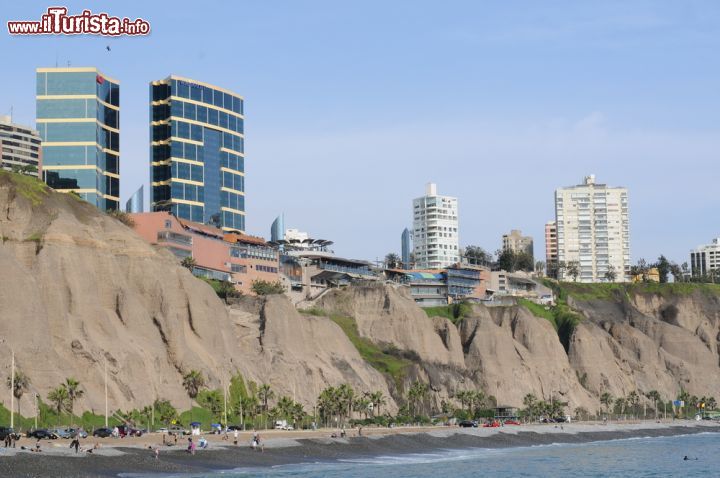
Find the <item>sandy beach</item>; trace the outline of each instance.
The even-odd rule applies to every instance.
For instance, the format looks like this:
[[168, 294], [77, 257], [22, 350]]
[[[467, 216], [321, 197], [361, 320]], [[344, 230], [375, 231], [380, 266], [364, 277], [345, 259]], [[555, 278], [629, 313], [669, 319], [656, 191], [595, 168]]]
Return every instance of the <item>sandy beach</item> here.
[[[216, 435], [204, 435], [210, 442], [208, 449], [198, 450], [194, 456], [184, 452], [188, 438], [179, 438], [177, 445], [163, 445], [163, 434], [153, 434], [131, 439], [85, 439], [81, 446], [86, 449], [97, 443], [101, 446], [91, 454], [83, 452], [77, 454], [69, 448], [69, 440], [41, 441], [41, 453], [22, 450], [21, 446], [30, 447], [35, 445], [36, 441], [24, 439], [17, 443], [17, 448], [0, 448], [0, 476], [116, 476], [121, 473], [199, 473], [247, 467], [264, 467], [311, 462], [330, 462], [343, 459], [430, 452], [444, 449], [520, 447], [556, 443], [579, 443], [637, 437], [655, 437], [720, 431], [720, 425], [712, 422], [681, 421], [660, 423], [659, 422], [613, 423], [538, 424], [495, 428], [415, 427], [362, 429], [362, 436], [357, 436], [357, 430], [348, 430], [346, 438], [331, 438], [332, 430], [302, 431], [260, 431], [265, 451], [253, 451], [250, 447], [251, 432], [240, 433], [238, 445], [234, 447], [232, 433], [227, 441]], [[159, 447], [160, 453], [157, 460], [149, 447]]]

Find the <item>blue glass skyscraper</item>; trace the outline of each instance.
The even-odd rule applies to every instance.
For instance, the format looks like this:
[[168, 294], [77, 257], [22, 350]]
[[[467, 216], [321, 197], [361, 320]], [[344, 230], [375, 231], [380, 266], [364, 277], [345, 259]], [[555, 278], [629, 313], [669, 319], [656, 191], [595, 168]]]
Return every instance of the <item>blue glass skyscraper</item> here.
[[228, 90], [201, 82], [174, 76], [150, 83], [151, 157], [152, 211], [168, 210], [180, 218], [214, 225], [228, 231], [245, 231], [244, 165], [244, 125], [243, 98]]
[[408, 228], [405, 228], [402, 233], [401, 238], [401, 254], [402, 268], [406, 270], [411, 268], [410, 260], [411, 248], [411, 243], [412, 235]]
[[77, 68], [37, 68], [36, 73], [36, 124], [42, 139], [42, 178], [49, 186], [61, 192], [76, 192], [84, 199], [103, 210], [119, 210], [119, 123], [120, 119], [119, 96], [119, 83], [91, 67]]

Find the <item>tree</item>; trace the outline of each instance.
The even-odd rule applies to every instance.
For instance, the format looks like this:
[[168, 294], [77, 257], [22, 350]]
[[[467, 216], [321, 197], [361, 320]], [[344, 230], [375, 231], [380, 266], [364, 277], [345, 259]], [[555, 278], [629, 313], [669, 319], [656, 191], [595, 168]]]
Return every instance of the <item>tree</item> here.
[[604, 275], [604, 279], [608, 282], [615, 282], [617, 275], [614, 265], [610, 265]]
[[188, 257], [183, 258], [181, 262], [181, 265], [186, 268], [191, 272], [193, 271], [196, 265], [196, 261], [195, 260], [192, 256], [188, 256]]
[[47, 397], [48, 401], [52, 404], [54, 410], [57, 414], [59, 418], [63, 411], [67, 411], [69, 404], [69, 400], [67, 388], [62, 385], [49, 392]]
[[628, 405], [632, 407], [634, 416], [637, 416], [638, 412], [637, 411], [637, 406], [639, 403], [639, 396], [637, 392], [635, 391], [631, 391], [628, 395], [626, 399]]
[[671, 271], [671, 264], [663, 254], [658, 259], [658, 261], [655, 266], [658, 270], [660, 283], [667, 283], [669, 275]]
[[479, 246], [468, 245], [464, 250], [464, 256], [468, 263], [476, 265], [486, 265], [492, 262], [492, 255]]
[[258, 392], [258, 399], [262, 402], [263, 406], [263, 411], [266, 412], [268, 411], [268, 403], [270, 399], [274, 397], [274, 393], [271, 388], [269, 384], [264, 384], [259, 387]]
[[578, 261], [570, 261], [566, 263], [566, 268], [567, 274], [571, 277], [572, 277], [574, 282], [577, 282], [577, 279], [580, 273], [580, 265]]
[[373, 405], [373, 414], [377, 416], [381, 414], [381, 407], [387, 403], [382, 391], [377, 391], [370, 394], [370, 399]]
[[193, 401], [197, 397], [199, 392], [206, 384], [205, 379], [201, 372], [196, 370], [192, 370], [183, 375], [183, 387], [185, 388], [188, 395]]
[[523, 404], [525, 407], [527, 415], [529, 416], [531, 420], [534, 420], [535, 414], [536, 414], [537, 398], [534, 394], [528, 393], [523, 399]]
[[417, 411], [417, 406], [423, 404], [429, 390], [429, 388], [427, 384], [419, 381], [415, 381], [408, 391], [408, 403], [410, 407], [411, 415], [415, 416]]
[[600, 399], [600, 403], [606, 407], [606, 414], [609, 414], [610, 407], [614, 404], [614, 400], [611, 394], [607, 392], [605, 392], [601, 395]]
[[546, 265], [544, 261], [537, 261], [535, 264], [535, 270], [538, 274], [542, 275], [544, 272], [546, 268]]
[[707, 401], [706, 402], [706, 408], [710, 409], [711, 410], [715, 410], [717, 406], [717, 403], [714, 397], [708, 397]]
[[71, 417], [74, 417], [74, 404], [76, 400], [80, 398], [84, 395], [84, 391], [80, 389], [80, 382], [71, 377], [67, 378], [63, 386], [67, 391], [69, 412], [71, 413]]
[[497, 254], [498, 258], [496, 266], [499, 270], [504, 270], [508, 272], [514, 272], [520, 270], [529, 272], [533, 272], [535, 266], [534, 259], [531, 255], [523, 251], [519, 252], [515, 252], [510, 249], [499, 250]]
[[178, 415], [177, 411], [170, 401], [166, 399], [156, 399], [153, 404], [154, 410], [155, 408], [155, 413], [158, 417], [160, 421], [166, 424], [169, 424], [176, 419]]
[[7, 377], [7, 386], [10, 390], [12, 387], [12, 392], [14, 396], [17, 400], [17, 412], [20, 416], [20, 400], [24, 393], [29, 390], [30, 382], [30, 378], [26, 374], [19, 370], [15, 370], [14, 383], [11, 377]]
[[210, 411], [214, 419], [218, 422], [222, 422], [224, 411], [224, 400], [222, 392], [219, 390], [203, 390], [198, 393], [198, 397], [197, 399], [199, 404]]
[[615, 408], [620, 410], [618, 415], [624, 415], [625, 411], [625, 407], [627, 406], [627, 399], [622, 397], [620, 397], [615, 400]]
[[401, 265], [401, 258], [395, 253], [388, 253], [385, 257], [385, 268], [388, 269], [396, 269], [400, 267]]
[[680, 266], [676, 263], [674, 263], [674, 262], [670, 264], [670, 271], [673, 277], [673, 281], [676, 282], [683, 282], [685, 279]]
[[251, 291], [260, 296], [282, 294], [285, 292], [285, 288], [279, 280], [274, 282], [257, 279], [252, 282]]
[[661, 397], [658, 391], [656, 390], [651, 390], [645, 394], [646, 398], [647, 398], [652, 401], [653, 405], [653, 408], [655, 412], [655, 416], [657, 419], [658, 413], [657, 406], [657, 402], [661, 401]]

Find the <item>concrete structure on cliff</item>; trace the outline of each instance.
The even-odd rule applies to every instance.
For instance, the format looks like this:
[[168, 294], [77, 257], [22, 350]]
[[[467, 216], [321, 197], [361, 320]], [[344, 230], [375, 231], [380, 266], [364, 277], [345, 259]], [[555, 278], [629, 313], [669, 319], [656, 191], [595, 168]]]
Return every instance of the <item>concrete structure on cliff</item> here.
[[415, 259], [415, 266], [419, 269], [441, 269], [459, 262], [458, 202], [457, 198], [437, 195], [437, 184], [427, 183], [425, 196], [413, 200], [413, 229], [412, 234]]
[[270, 246], [261, 238], [238, 233], [227, 233], [215, 227], [178, 218], [165, 211], [156, 212], [131, 215], [135, 223], [134, 228], [147, 242], [165, 247], [181, 260], [187, 257], [194, 259], [193, 274], [197, 276], [216, 280], [232, 282], [236, 289], [246, 294], [250, 294], [253, 280], [263, 280], [273, 282], [279, 280], [279, 252]]
[[713, 239], [711, 244], [699, 246], [690, 252], [690, 260], [692, 275], [696, 277], [700, 277], [712, 274], [716, 274], [720, 269], [720, 238]]
[[35, 176], [41, 177], [42, 158], [41, 149], [41, 138], [38, 131], [31, 128], [13, 123], [10, 116], [0, 116], [0, 168], [9, 171], [16, 171]]
[[[572, 262], [578, 263], [579, 273], [576, 280], [587, 283], [607, 281], [606, 275], [610, 271], [615, 272], [615, 281], [620, 282], [630, 281], [630, 254], [628, 192], [626, 188], [609, 186], [595, 183], [595, 175], [586, 176], [582, 185], [556, 189], [555, 195], [555, 206], [557, 230], [558, 261], [566, 265]], [[560, 268], [558, 275], [559, 280], [571, 280], [566, 268]]]

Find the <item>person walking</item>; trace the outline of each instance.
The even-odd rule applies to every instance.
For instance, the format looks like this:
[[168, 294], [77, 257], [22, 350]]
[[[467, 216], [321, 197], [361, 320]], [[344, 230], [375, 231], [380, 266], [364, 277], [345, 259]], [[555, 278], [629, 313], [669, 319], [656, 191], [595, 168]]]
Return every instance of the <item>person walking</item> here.
[[233, 435], [234, 439], [233, 444], [237, 446], [238, 442], [238, 431], [239, 430], [235, 429]]
[[70, 444], [70, 449], [75, 448], [75, 452], [77, 455], [79, 448], [80, 444], [79, 440], [76, 436], [72, 441]]

